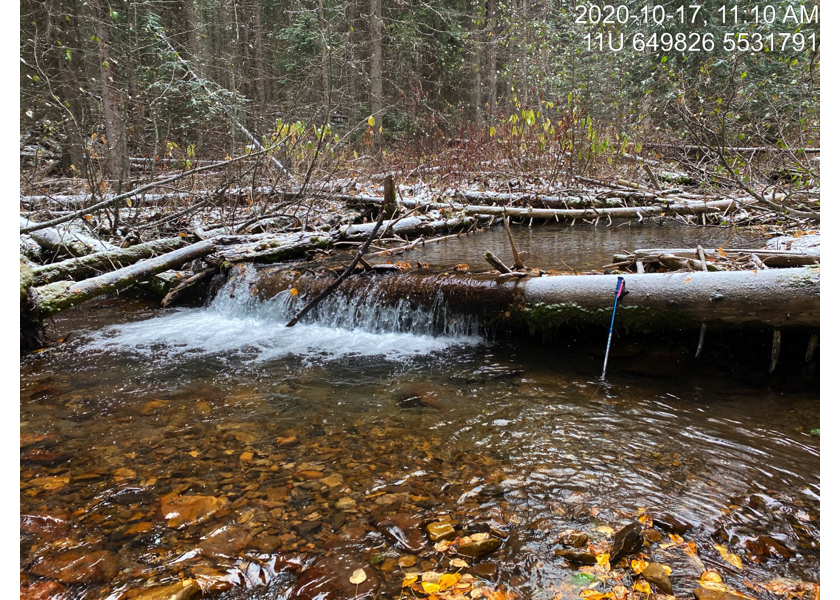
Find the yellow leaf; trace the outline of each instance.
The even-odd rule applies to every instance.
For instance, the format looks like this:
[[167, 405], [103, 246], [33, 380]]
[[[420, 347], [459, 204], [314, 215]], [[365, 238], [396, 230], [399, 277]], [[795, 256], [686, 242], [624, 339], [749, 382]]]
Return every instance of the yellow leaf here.
[[701, 576], [701, 581], [722, 582], [722, 580], [719, 574], [715, 572], [711, 571], [705, 571]]
[[610, 563], [609, 565], [610, 554], [608, 553], [597, 554], [596, 558], [597, 564], [608, 571], [610, 570]]
[[290, 295], [295, 296], [299, 295], [298, 294], [298, 290], [295, 288], [291, 288], [290, 291]]
[[404, 578], [402, 583], [402, 587], [406, 587], [410, 586], [417, 581], [418, 577], [416, 574], [414, 575], [410, 575]]
[[439, 587], [439, 591], [443, 591], [453, 586], [459, 582], [461, 578], [461, 575], [457, 573], [453, 574], [445, 574], [441, 576], [438, 582]]
[[131, 199], [126, 199], [126, 204], [128, 207], [132, 207], [132, 203]]
[[367, 576], [364, 569], [360, 568], [355, 570], [349, 579], [350, 583], [358, 585], [366, 580]]
[[721, 544], [717, 544], [715, 547], [721, 555], [723, 559], [732, 565], [739, 569], [743, 569], [742, 561], [740, 557], [729, 552], [727, 548]]
[[682, 537], [677, 534], [669, 534], [669, 538], [675, 543], [678, 544], [682, 544], [684, 543], [684, 539]]
[[379, 129], [379, 133], [381, 134], [383, 130], [382, 126], [380, 126]]
[[717, 250], [717, 253], [719, 257], [726, 257], [728, 256], [726, 252], [724, 251], [723, 247], [719, 247]]
[[424, 593], [429, 594], [435, 593], [440, 591], [440, 585], [435, 583], [423, 582], [422, 586]]
[[196, 451], [192, 451], [188, 453], [190, 454], [189, 455], [195, 458], [196, 457], [200, 454]]
[[639, 522], [648, 527], [652, 527], [653, 524], [653, 520], [651, 516], [646, 514], [643, 514], [638, 518]]
[[368, 125], [372, 128], [375, 124], [375, 118], [372, 116], [370, 116], [367, 121]]
[[688, 555], [695, 555], [696, 553], [696, 546], [694, 541], [690, 541], [683, 549], [683, 552]]
[[633, 590], [636, 591], [647, 594], [651, 594], [651, 590], [650, 586], [648, 582], [644, 580], [640, 580], [635, 582], [633, 586]]
[[457, 568], [468, 568], [469, 564], [465, 561], [459, 558], [455, 558], [450, 561], [450, 566]]
[[635, 574], [640, 574], [647, 567], [649, 563], [643, 560], [631, 560], [631, 566]]
[[614, 529], [608, 526], [600, 526], [595, 528], [595, 531], [602, 533], [608, 536], [610, 536], [614, 535], [615, 531]]

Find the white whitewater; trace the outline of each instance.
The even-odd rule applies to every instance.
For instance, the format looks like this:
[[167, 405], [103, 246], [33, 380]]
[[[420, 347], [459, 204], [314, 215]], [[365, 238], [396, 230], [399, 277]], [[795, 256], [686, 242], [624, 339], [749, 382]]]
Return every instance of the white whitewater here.
[[127, 352], [152, 358], [210, 355], [238, 356], [248, 362], [262, 362], [289, 356], [299, 357], [306, 361], [334, 359], [353, 356], [379, 356], [391, 360], [427, 355], [460, 345], [477, 345], [482, 341], [471, 319], [450, 315], [441, 300], [431, 309], [412, 309], [404, 301], [393, 307], [377, 302], [377, 290], [373, 289], [363, 297], [344, 297], [339, 292], [322, 302], [318, 309], [293, 328], [284, 326], [307, 302], [286, 291], [267, 301], [260, 301], [252, 292], [255, 270], [250, 266], [245, 272], [230, 279], [206, 307], [174, 309], [161, 316], [137, 322], [113, 325], [87, 335], [83, 351]]

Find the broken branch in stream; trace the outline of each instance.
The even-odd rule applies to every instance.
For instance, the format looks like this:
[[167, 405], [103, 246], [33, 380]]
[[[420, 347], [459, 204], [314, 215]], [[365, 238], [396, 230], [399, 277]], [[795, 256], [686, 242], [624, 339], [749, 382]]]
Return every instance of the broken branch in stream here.
[[[351, 262], [342, 274], [323, 291], [306, 305], [299, 313], [286, 324], [286, 327], [291, 327], [297, 324], [301, 319], [339, 286], [341, 282], [349, 276], [357, 265], [375, 237], [385, 218], [386, 211], [382, 210], [375, 224], [368, 237]], [[386, 179], [385, 191], [387, 195], [390, 189], [391, 197], [385, 196], [384, 206], [391, 206], [396, 205], [396, 201], [393, 182], [393, 176], [389, 175]], [[390, 185], [387, 184], [388, 180], [390, 180]]]

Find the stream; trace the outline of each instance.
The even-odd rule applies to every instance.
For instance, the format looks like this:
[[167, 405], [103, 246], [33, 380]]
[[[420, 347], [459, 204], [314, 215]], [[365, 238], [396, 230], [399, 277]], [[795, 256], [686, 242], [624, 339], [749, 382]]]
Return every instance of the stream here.
[[[639, 579], [628, 566], [579, 566], [555, 554], [584, 533], [593, 552], [603, 552], [622, 525], [642, 522], [647, 560], [670, 566], [674, 595], [690, 599], [703, 572], [715, 571], [725, 584], [755, 598], [777, 598], [768, 589], [812, 592], [820, 571], [819, 392], [806, 385], [769, 386], [763, 379], [730, 373], [672, 351], [627, 340], [614, 341], [607, 384], [599, 381], [604, 348], [588, 342], [571, 352], [525, 342], [483, 339], [469, 318], [447, 314], [443, 332], [422, 312], [400, 306], [385, 312], [363, 298], [332, 297], [319, 312], [330, 316], [284, 328], [301, 304], [287, 292], [263, 303], [234, 277], [203, 307], [160, 310], [150, 301], [121, 299], [92, 302], [57, 316], [54, 332], [70, 341], [21, 360], [21, 597], [98, 598], [280, 598], [423, 597], [403, 580], [425, 572], [458, 573], [466, 597], [483, 586], [511, 598], [577, 598], [582, 590], [630, 590]], [[623, 247], [697, 246], [696, 230], [644, 226], [624, 234], [592, 227], [516, 230], [540, 268], [566, 268], [554, 256], [579, 269], [597, 268]], [[479, 263], [486, 248], [506, 257], [503, 231], [469, 237], [413, 251], [408, 258], [440, 264]], [[701, 243], [714, 247], [727, 241], [710, 233]], [[254, 281], [256, 270], [247, 266], [238, 280]], [[729, 242], [761, 245], [756, 235]]]

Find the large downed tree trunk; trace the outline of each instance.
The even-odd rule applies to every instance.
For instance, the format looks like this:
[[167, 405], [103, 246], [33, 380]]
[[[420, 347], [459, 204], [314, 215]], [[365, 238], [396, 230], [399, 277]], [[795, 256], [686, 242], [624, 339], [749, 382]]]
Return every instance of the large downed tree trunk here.
[[[412, 237], [420, 235], [431, 234], [443, 231], [451, 231], [467, 229], [476, 223], [476, 219], [471, 217], [454, 218], [446, 220], [432, 221], [424, 220], [417, 217], [406, 217], [404, 218], [388, 220], [383, 223], [382, 237], [390, 237], [394, 235], [402, 237]], [[350, 241], [365, 241], [376, 223], [368, 223], [348, 226], [341, 231], [340, 239]]]
[[[679, 273], [624, 275], [629, 293], [619, 305], [615, 326], [620, 330], [648, 332], [692, 328], [704, 323], [734, 327], [761, 325], [772, 327], [819, 327], [819, 267], [802, 268], [755, 271]], [[451, 311], [482, 317], [488, 323], [528, 329], [535, 335], [588, 326], [605, 327], [609, 325], [617, 276], [601, 275], [531, 277], [516, 280], [487, 275], [436, 274], [422, 271], [408, 273], [363, 274], [350, 278], [343, 283], [338, 293], [376, 298], [378, 302], [409, 302], [411, 306], [431, 308], [443, 298]], [[333, 277], [294, 273], [278, 267], [261, 270], [254, 291], [266, 299], [293, 287], [302, 295], [316, 294], [332, 281]]]
[[549, 219], [608, 218], [640, 218], [645, 216], [676, 215], [689, 215], [725, 211], [738, 207], [738, 202], [734, 200], [720, 200], [709, 202], [685, 202], [666, 204], [659, 206], [643, 206], [622, 208], [586, 209], [547, 209], [485, 206], [465, 206], [465, 212], [469, 215], [513, 216], [537, 219]]
[[202, 241], [184, 248], [96, 277], [77, 282], [69, 281], [61, 281], [30, 289], [29, 295], [32, 313], [36, 320], [42, 320], [60, 311], [93, 298], [142, 281], [154, 275], [207, 255], [214, 249], [215, 245], [213, 241]]
[[175, 250], [188, 243], [183, 237], [174, 237], [140, 244], [126, 248], [100, 252], [77, 258], [73, 258], [57, 263], [33, 267], [34, 285], [38, 286], [61, 280], [86, 278], [103, 271], [111, 271], [120, 267], [129, 265], [150, 257]]

